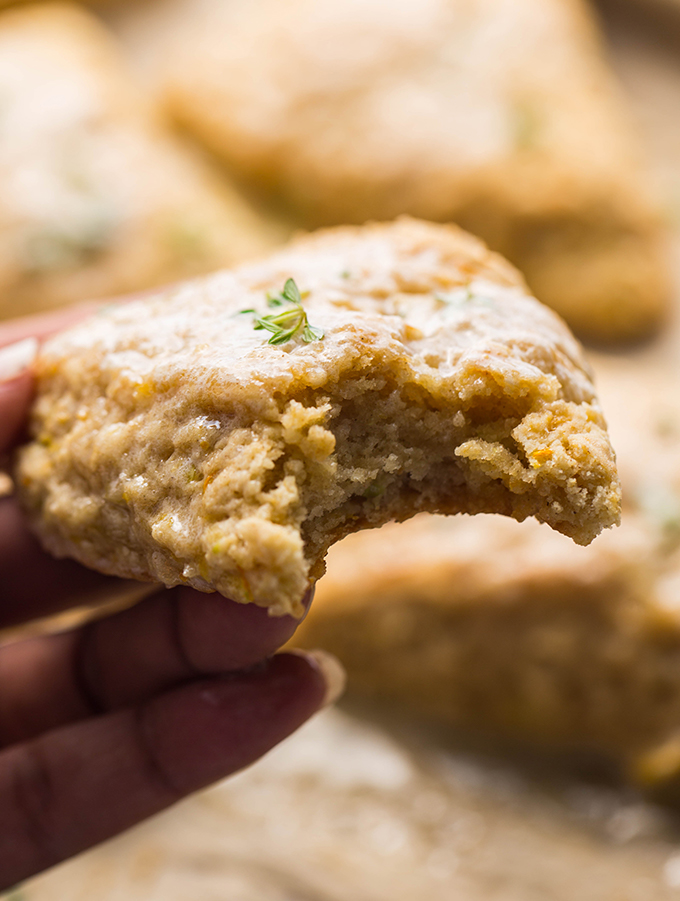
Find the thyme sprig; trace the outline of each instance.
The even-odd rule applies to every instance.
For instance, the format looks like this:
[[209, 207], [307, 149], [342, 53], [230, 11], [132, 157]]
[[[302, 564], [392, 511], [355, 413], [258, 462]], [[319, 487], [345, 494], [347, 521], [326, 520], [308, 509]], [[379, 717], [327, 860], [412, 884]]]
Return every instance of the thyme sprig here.
[[[269, 308], [278, 311], [256, 318], [254, 322], [254, 330], [265, 330], [271, 333], [268, 343], [272, 345], [278, 345], [283, 344], [294, 338], [299, 337], [306, 343], [310, 343], [316, 340], [321, 340], [324, 336], [324, 332], [321, 328], [311, 325], [308, 320], [307, 314], [302, 305], [303, 298], [308, 295], [301, 293], [293, 278], [288, 278], [285, 283], [283, 290], [277, 295], [267, 294], [267, 304]], [[243, 310], [242, 313], [251, 313], [256, 314], [256, 310]]]

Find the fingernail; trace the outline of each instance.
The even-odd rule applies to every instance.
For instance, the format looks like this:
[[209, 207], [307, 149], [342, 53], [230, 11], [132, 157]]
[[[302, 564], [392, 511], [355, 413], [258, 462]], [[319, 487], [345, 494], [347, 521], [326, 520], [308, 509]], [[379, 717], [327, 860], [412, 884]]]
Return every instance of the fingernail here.
[[296, 654], [308, 660], [312, 667], [321, 671], [326, 685], [326, 692], [321, 706], [325, 707], [331, 705], [343, 694], [346, 684], [346, 671], [337, 657], [321, 649], [309, 650], [294, 649], [286, 650], [286, 653]]
[[10, 381], [25, 372], [35, 360], [38, 350], [38, 341], [34, 338], [28, 338], [0, 348], [0, 383]]
[[313, 582], [307, 590], [302, 600], [302, 604], [304, 608], [304, 612], [297, 622], [298, 625], [304, 622], [309, 612], [315, 593], [315, 584]]

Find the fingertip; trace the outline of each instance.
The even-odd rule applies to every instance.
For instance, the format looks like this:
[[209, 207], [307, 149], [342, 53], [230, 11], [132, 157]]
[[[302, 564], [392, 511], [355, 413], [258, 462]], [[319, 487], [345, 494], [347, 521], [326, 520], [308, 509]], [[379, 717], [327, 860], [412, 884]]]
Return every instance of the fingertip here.
[[328, 693], [325, 669], [308, 655], [281, 653], [246, 672], [231, 674], [194, 683], [150, 702], [146, 709], [145, 724], [147, 739], [172, 783], [181, 794], [193, 792], [248, 766], [296, 730], [325, 704]]
[[339, 659], [332, 654], [322, 649], [306, 650], [294, 648], [287, 651], [286, 654], [297, 656], [305, 659], [311, 668], [319, 672], [325, 683], [325, 691], [321, 707], [330, 706], [338, 700], [344, 692], [347, 681], [347, 673]]
[[308, 614], [315, 594], [316, 586], [316, 582], [311, 582], [302, 600], [303, 614], [299, 619], [294, 619], [295, 627], [296, 628], [303, 622]]
[[21, 372], [13, 377], [3, 381], [0, 372], [0, 454], [8, 451], [19, 437], [25, 426], [34, 388], [33, 375], [28, 369]]
[[206, 594], [187, 588], [173, 589], [177, 612], [177, 625], [184, 653], [198, 671], [212, 673], [245, 669], [270, 656], [289, 641], [300, 621], [290, 616], [270, 616], [267, 609], [253, 604], [241, 604], [217, 594]]

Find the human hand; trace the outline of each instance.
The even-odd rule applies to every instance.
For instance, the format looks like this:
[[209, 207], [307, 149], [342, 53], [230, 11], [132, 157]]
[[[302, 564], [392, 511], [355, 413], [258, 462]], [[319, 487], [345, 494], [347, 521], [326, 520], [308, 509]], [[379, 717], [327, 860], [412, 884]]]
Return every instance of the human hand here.
[[[335, 659], [321, 653], [273, 653], [292, 636], [297, 623], [290, 617], [273, 618], [263, 609], [182, 588], [157, 591], [134, 607], [67, 632], [0, 646], [0, 890], [123, 830], [193, 792], [252, 763], [340, 693], [344, 674]], [[125, 583], [87, 570], [70, 560], [56, 560], [44, 553], [27, 529], [14, 498], [0, 499], [0, 628], [71, 608], [121, 589]], [[0, 325], [0, 456], [9, 453], [23, 430], [32, 392], [31, 364], [40, 338], [66, 325], [89, 310], [83, 308]]]

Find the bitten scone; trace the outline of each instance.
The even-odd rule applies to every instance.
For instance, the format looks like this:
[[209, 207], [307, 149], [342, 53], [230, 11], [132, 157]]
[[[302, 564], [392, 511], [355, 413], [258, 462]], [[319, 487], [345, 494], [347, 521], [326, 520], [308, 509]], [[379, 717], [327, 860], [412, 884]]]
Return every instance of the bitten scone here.
[[403, 219], [391, 224], [332, 229], [300, 239], [268, 260], [166, 290], [149, 299], [108, 310], [45, 344], [38, 362], [38, 394], [32, 421], [33, 442], [21, 452], [16, 479], [37, 531], [48, 549], [113, 574], [195, 586], [299, 616], [305, 587], [322, 574], [327, 546], [347, 533], [426, 510], [447, 513], [499, 512], [521, 519], [532, 515], [583, 544], [619, 519], [620, 494], [612, 451], [581, 348], [555, 314], [528, 295], [515, 269], [457, 228]]
[[73, 4], [34, 4], [0, 13], [0, 99], [2, 126], [0, 149], [0, 319], [87, 299], [134, 291], [240, 262], [273, 246], [280, 239], [276, 229], [258, 215], [228, 182], [221, 181], [205, 163], [180, 144], [141, 98], [112, 37], [90, 14]]
[[618, 89], [602, 58], [600, 42], [589, 9], [579, 0], [404, 0], [397, 5], [389, 0], [263, 0], [216, 10], [197, 36], [181, 38], [168, 79], [168, 101], [177, 118], [242, 174], [284, 198], [311, 225], [388, 219], [403, 212], [438, 221], [454, 221], [481, 237], [520, 268], [537, 298], [556, 309], [582, 337], [608, 342], [640, 338], [657, 328], [667, 304], [669, 291], [657, 217], [648, 198]]
[[391, 524], [370, 533], [351, 536], [329, 552], [327, 573], [318, 585], [312, 610], [295, 635], [297, 645], [323, 647], [337, 654], [348, 670], [350, 689], [405, 705], [421, 713], [493, 739], [570, 751], [595, 750], [621, 765], [630, 777], [649, 786], [680, 776], [680, 619], [677, 602], [677, 580], [673, 589], [659, 576], [654, 544], [648, 532], [634, 521], [583, 549], [532, 523], [518, 525], [500, 517], [480, 517], [469, 520], [422, 516], [402, 525]]

